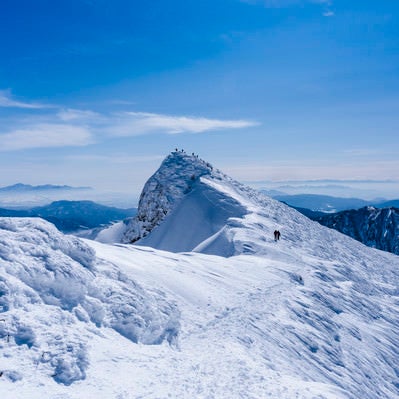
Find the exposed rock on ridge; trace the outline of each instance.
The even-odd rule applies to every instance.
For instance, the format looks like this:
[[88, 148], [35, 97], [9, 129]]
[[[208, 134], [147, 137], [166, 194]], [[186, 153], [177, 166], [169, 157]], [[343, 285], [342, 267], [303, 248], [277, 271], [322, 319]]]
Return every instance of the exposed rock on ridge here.
[[174, 151], [164, 160], [159, 168], [149, 179], [146, 183], [140, 196], [137, 216], [129, 221], [123, 241], [133, 243], [148, 235], [155, 227], [159, 225], [184, 195], [190, 192], [194, 184], [202, 176], [211, 174], [213, 167], [208, 163], [194, 155], [189, 155], [181, 151]]

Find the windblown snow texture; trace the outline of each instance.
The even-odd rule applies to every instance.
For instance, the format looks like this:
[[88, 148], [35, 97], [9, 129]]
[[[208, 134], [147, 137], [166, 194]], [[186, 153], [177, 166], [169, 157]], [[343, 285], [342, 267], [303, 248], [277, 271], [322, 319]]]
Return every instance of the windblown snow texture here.
[[[0, 344], [6, 358], [18, 354], [24, 357], [26, 362], [31, 362], [32, 369], [39, 366], [45, 369], [58, 382], [68, 385], [75, 381], [84, 379], [89, 362], [87, 347], [92, 336], [101, 334], [102, 328], [109, 327], [136, 343], [157, 344], [165, 340], [172, 342], [176, 339], [179, 328], [179, 313], [175, 306], [167, 302], [164, 297], [148, 292], [113, 266], [100, 261], [96, 258], [94, 250], [77, 238], [64, 236], [50, 224], [40, 219], [0, 218], [0, 310], [2, 318], [0, 324]], [[24, 374], [15, 369], [22, 379]]]

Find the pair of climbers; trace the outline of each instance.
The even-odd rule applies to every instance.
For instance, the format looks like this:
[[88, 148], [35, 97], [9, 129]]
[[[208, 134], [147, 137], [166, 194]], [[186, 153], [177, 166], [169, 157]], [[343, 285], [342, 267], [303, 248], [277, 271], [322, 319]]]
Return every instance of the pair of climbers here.
[[280, 238], [281, 234], [279, 230], [275, 230], [274, 233], [274, 240], [277, 242]]

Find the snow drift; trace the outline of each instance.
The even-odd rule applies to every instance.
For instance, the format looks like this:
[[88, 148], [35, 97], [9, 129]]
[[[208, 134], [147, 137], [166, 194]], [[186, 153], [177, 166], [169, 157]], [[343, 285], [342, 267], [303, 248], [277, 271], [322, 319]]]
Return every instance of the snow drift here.
[[[148, 344], [157, 344], [165, 340], [172, 342], [177, 337], [179, 326], [179, 315], [175, 305], [169, 303], [158, 294], [148, 292], [113, 266], [100, 261], [96, 258], [94, 250], [80, 240], [71, 236], [64, 236], [52, 225], [40, 219], [0, 218], [0, 310], [2, 318], [0, 324], [0, 346], [9, 354], [16, 352], [30, 360], [32, 368], [36, 365], [42, 365], [56, 381], [68, 385], [77, 380], [84, 379], [89, 362], [87, 346], [92, 334], [100, 334], [103, 328], [111, 328], [132, 341]], [[8, 375], [14, 375], [12, 369]]]

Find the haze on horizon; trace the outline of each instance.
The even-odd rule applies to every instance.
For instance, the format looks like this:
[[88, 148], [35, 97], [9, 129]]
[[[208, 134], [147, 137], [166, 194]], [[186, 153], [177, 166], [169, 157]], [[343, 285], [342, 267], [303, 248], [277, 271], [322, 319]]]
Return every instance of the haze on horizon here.
[[41, 1], [33, 3], [18, 0], [2, 5], [0, 16], [1, 41], [0, 78], [0, 186], [22, 183], [91, 186], [101, 192], [127, 192], [138, 195], [144, 183], [170, 151], [177, 147], [196, 153], [236, 179], [260, 187], [266, 180], [271, 188], [287, 181], [300, 185], [342, 185], [364, 196], [399, 197], [398, 169], [399, 83], [398, 66], [399, 5], [391, 1], [321, 0], [278, 0], [158, 1], [149, 5], [138, 1], [117, 0], [109, 4], [103, 0]]

